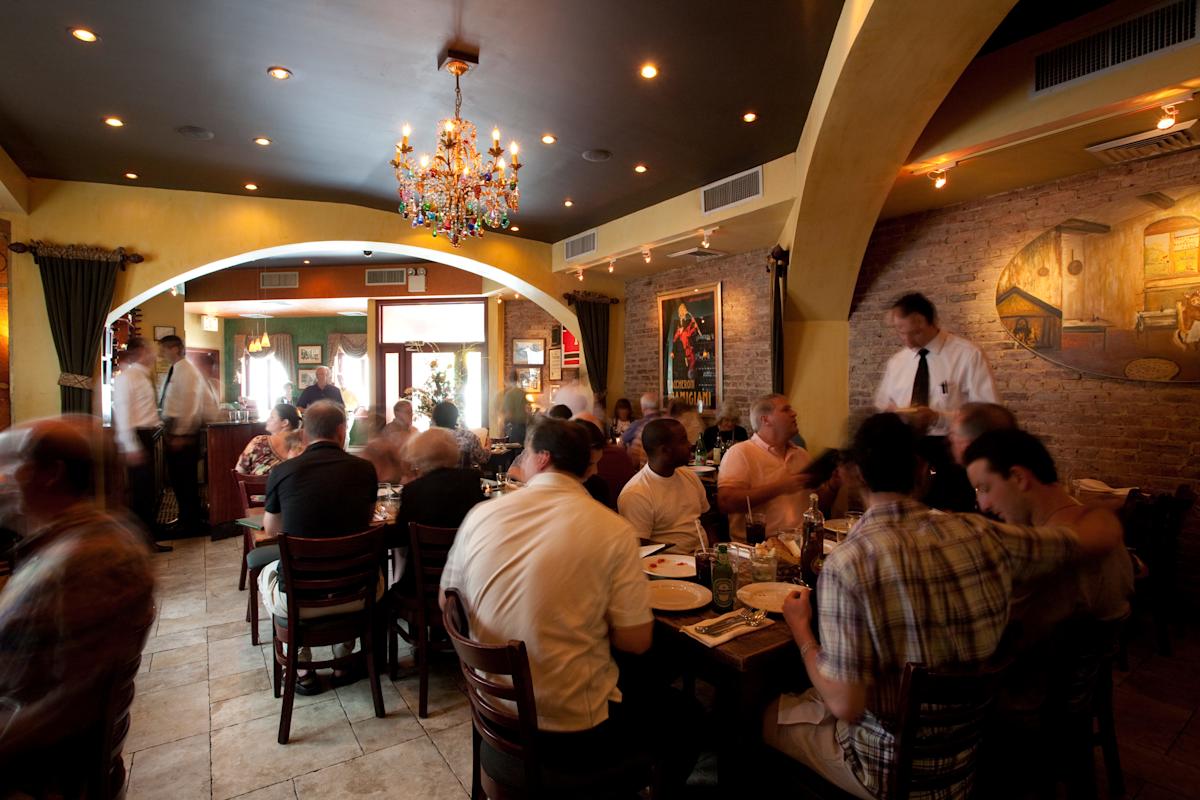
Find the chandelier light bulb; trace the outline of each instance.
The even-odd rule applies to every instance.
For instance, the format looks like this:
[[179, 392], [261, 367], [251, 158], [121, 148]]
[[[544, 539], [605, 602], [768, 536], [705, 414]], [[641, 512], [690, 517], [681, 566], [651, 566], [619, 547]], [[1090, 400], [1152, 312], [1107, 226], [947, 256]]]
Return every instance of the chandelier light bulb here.
[[502, 156], [496, 160], [496, 165], [498, 170], [503, 171], [506, 169], [506, 163]]
[[406, 123], [402, 127], [402, 136], [406, 139], [411, 135], [412, 129], [410, 125]]
[[514, 141], [510, 141], [509, 147], [510, 151], [515, 158], [519, 152], [519, 148], [518, 144]]
[[500, 132], [498, 127], [494, 127], [491, 134], [493, 142], [498, 142], [500, 138]]
[[428, 168], [430, 161], [429, 155], [423, 154], [419, 160], [420, 167], [423, 169]]
[[1173, 105], [1167, 105], [1162, 107], [1162, 115], [1158, 121], [1156, 127], [1161, 130], [1167, 129], [1175, 125], [1178, 113], [1177, 108]]

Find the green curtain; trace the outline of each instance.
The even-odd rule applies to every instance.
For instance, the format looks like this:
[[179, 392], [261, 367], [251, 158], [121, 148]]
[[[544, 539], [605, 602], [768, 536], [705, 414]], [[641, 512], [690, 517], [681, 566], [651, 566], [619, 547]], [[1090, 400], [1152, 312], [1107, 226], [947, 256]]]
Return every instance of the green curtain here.
[[605, 397], [607, 387], [609, 322], [611, 299], [595, 300], [576, 298], [574, 304], [579, 323], [581, 343], [587, 366], [590, 386], [594, 395], [599, 399]]
[[40, 270], [51, 331], [58, 357], [61, 374], [59, 378], [62, 412], [91, 414], [92, 410], [92, 381], [107, 315], [111, 307], [117, 271], [121, 263], [120, 257], [94, 251], [71, 248], [42, 248], [34, 251], [34, 258]]

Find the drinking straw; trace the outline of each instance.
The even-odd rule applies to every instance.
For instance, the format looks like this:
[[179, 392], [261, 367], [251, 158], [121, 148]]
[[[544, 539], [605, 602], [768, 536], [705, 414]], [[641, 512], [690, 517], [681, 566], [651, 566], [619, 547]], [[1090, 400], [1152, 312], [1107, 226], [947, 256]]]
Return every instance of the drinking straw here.
[[748, 494], [746, 498], [747, 512], [748, 517], [752, 516], [752, 510], [751, 503], [749, 499]]
[[701, 548], [705, 550], [709, 549], [709, 542], [704, 527], [697, 518], [695, 524], [698, 535]]

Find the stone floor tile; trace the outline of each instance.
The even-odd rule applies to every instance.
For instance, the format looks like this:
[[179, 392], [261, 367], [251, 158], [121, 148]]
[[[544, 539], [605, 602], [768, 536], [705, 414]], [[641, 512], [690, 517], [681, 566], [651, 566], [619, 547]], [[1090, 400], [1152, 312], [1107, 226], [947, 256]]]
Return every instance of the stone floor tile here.
[[426, 736], [425, 731], [407, 707], [389, 711], [385, 718], [368, 717], [351, 723], [353, 730], [361, 748], [366, 752], [381, 750], [412, 739]]
[[133, 757], [129, 778], [127, 797], [132, 800], [209, 800], [211, 792], [211, 776], [208, 734], [204, 733], [139, 751]]
[[472, 723], [469, 721], [443, 730], [432, 732], [430, 737], [466, 791], [470, 792], [472, 781]]
[[125, 745], [125, 752], [134, 753], [140, 750], [207, 732], [209, 728], [208, 711], [208, 681], [202, 681], [197, 683], [145, 692], [138, 692], [135, 696], [131, 711], [131, 729]]
[[[439, 730], [459, 724], [470, 717], [469, 701], [456, 682], [447, 665], [439, 662], [429, 676], [428, 717], [418, 720], [427, 731]], [[415, 672], [409, 675], [403, 675], [394, 684], [413, 713], [417, 714], [419, 694], [418, 677]], [[457, 664], [453, 664], [454, 670], [458, 669]]]
[[143, 649], [143, 654], [149, 654], [161, 651], [176, 649], [207, 641], [203, 628], [194, 630], [189, 630], [167, 635], [161, 635], [148, 639]]
[[[350, 722], [354, 722], [374, 716], [374, 706], [370, 688], [370, 682], [364, 677], [353, 684], [337, 688], [336, 693]], [[408, 710], [406, 703], [392, 684], [385, 678], [381, 678], [381, 692], [383, 697], [385, 712], [390, 713], [397, 710]]]
[[1118, 730], [1122, 768], [1128, 780], [1132, 776], [1160, 788], [1174, 793], [1175, 797], [1198, 797], [1200, 788], [1200, 770], [1169, 758], [1164, 754], [1132, 740], [1118, 725]]
[[[290, 740], [288, 745], [277, 744], [278, 716], [265, 717], [212, 732], [213, 800], [223, 800], [356, 757], [361, 752], [349, 723], [334, 696], [330, 694], [329, 701], [294, 709]], [[352, 792], [343, 791], [326, 797], [353, 797]]]
[[1113, 700], [1117, 731], [1120, 739], [1136, 742], [1147, 748], [1164, 754], [1192, 716], [1192, 712], [1141, 694], [1140, 680], [1135, 676], [1113, 691]]
[[151, 660], [151, 671], [173, 667], [183, 664], [199, 661], [208, 661], [208, 646], [207, 641], [179, 648], [159, 651], [153, 654]]
[[215, 703], [235, 697], [272, 688], [268, 677], [262, 670], [253, 669], [248, 671], [210, 679], [209, 684], [210, 703]]
[[[208, 664], [206, 659], [184, 663], [174, 666], [140, 673], [136, 682], [136, 691], [141, 692], [148, 692], [185, 685], [208, 680]], [[148, 663], [147, 659], [142, 663]]]
[[[282, 698], [275, 698], [272, 690], [268, 689], [239, 695], [224, 700], [213, 702], [210, 707], [212, 731], [263, 717], [274, 716], [277, 720], [281, 711]], [[334, 698], [333, 693], [327, 692], [319, 695], [296, 695], [293, 705], [294, 709], [313, 705]]]
[[411, 797], [426, 800], [461, 800], [467, 794], [429, 739], [419, 738], [343, 763], [297, 777], [295, 781], [298, 800], [321, 800], [334, 797], [381, 798]]
[[210, 679], [261, 668], [264, 663], [261, 649], [251, 644], [248, 632], [243, 635], [235, 638], [212, 641], [208, 643], [210, 670]]
[[211, 626], [223, 624], [244, 618], [245, 608], [237, 609], [231, 609], [215, 613], [203, 613], [175, 619], [160, 619], [156, 635], [162, 636], [183, 631], [207, 628]]
[[288, 780], [241, 795], [232, 800], [295, 800], [296, 798], [293, 781]]
[[158, 611], [159, 619], [177, 619], [203, 613], [207, 610], [206, 596], [203, 591], [198, 593], [192, 592], [180, 594], [176, 596], [165, 597], [160, 601]]
[[[237, 621], [209, 627], [207, 631], [209, 642], [225, 639], [235, 638], [249, 633], [249, 623], [242, 618]], [[270, 641], [271, 635], [270, 621], [260, 614], [259, 623], [259, 631], [260, 641]], [[242, 602], [244, 607], [245, 600], [243, 596]]]

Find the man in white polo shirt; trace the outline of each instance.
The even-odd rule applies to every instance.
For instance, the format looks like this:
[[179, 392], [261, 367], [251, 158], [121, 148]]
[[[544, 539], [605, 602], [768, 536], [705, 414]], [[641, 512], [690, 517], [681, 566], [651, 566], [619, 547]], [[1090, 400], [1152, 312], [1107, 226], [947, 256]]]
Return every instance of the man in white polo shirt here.
[[731, 535], [736, 539], [745, 541], [745, 517], [748, 501], [753, 511], [765, 513], [767, 536], [781, 529], [801, 526], [807, 503], [810, 476], [803, 472], [811, 460], [807, 451], [790, 442], [798, 432], [797, 415], [786, 396], [772, 393], [753, 402], [750, 412], [752, 428], [755, 432], [750, 440], [736, 444], [723, 456], [718, 477], [718, 508], [729, 516]]
[[652, 419], [643, 429], [642, 440], [649, 462], [625, 486], [618, 499], [618, 511], [639, 534], [656, 542], [669, 545], [667, 552], [691, 554], [700, 545], [695, 523], [709, 508], [705, 489], [696, 473], [685, 468], [690, 456], [690, 444], [687, 431], [681, 423], [673, 418]]
[[[523, 640], [528, 652], [544, 760], [558, 764], [608, 765], [635, 747], [647, 747], [647, 710], [643, 707], [624, 708], [613, 650], [636, 654], [650, 649], [654, 621], [648, 605], [648, 582], [638, 558], [638, 535], [624, 519], [591, 499], [580, 481], [590, 464], [590, 442], [580, 424], [547, 418], [528, 433], [524, 489], [478, 505], [464, 519], [448, 557], [440, 587], [457, 589], [464, 601], [472, 638], [489, 644]], [[685, 779], [691, 765], [673, 770]]]

